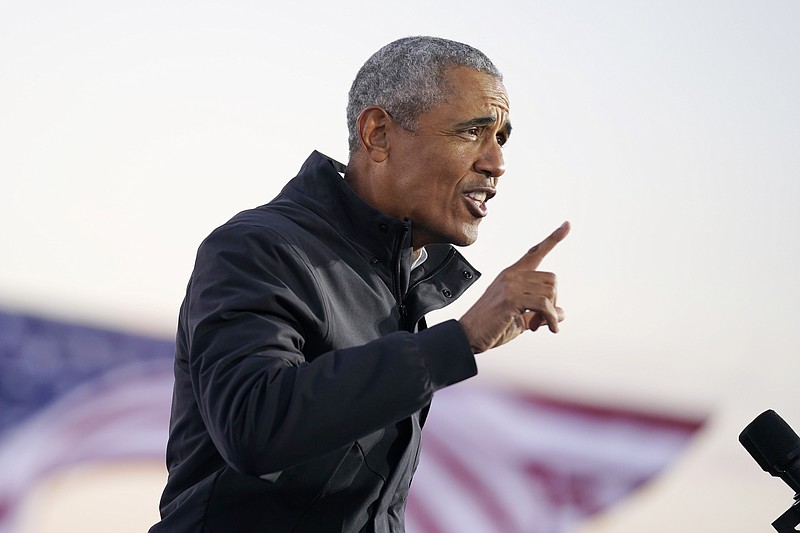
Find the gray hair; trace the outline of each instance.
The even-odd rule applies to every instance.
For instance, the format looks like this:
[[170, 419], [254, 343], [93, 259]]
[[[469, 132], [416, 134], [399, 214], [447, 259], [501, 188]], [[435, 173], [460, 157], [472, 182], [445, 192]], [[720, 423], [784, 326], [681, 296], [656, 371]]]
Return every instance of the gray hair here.
[[402, 38], [386, 45], [369, 58], [359, 71], [350, 89], [347, 110], [350, 155], [354, 154], [359, 143], [356, 123], [361, 111], [373, 105], [383, 107], [405, 130], [414, 131], [418, 116], [443, 101], [444, 97], [443, 79], [447, 70], [456, 67], [465, 67], [489, 74], [502, 81], [502, 75], [492, 62], [480, 51], [466, 44], [435, 37], [419, 36]]

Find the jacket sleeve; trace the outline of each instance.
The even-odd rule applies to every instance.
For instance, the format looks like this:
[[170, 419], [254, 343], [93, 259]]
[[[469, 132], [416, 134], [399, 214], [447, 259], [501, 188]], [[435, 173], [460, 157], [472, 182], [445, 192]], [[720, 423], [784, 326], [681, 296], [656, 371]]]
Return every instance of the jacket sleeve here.
[[418, 333], [395, 332], [360, 346], [323, 353], [307, 361], [302, 352], [310, 333], [325, 328], [326, 299], [312, 273], [291, 246], [264, 227], [240, 229], [235, 226], [217, 229], [201, 246], [182, 312], [190, 375], [195, 398], [208, 432], [222, 456], [236, 471], [258, 476], [281, 470], [345, 446], [366, 435], [410, 415], [427, 405], [435, 391], [477, 374], [474, 356], [458, 321], [451, 320]]

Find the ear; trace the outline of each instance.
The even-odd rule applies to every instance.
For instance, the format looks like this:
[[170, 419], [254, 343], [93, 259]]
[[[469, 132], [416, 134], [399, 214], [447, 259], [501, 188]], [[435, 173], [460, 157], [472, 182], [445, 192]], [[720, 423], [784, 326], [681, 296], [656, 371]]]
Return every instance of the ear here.
[[370, 106], [363, 110], [359, 116], [357, 122], [357, 127], [360, 143], [370, 158], [375, 162], [383, 162], [388, 155], [389, 142], [388, 141], [387, 130], [390, 126], [391, 117], [386, 110], [378, 106]]

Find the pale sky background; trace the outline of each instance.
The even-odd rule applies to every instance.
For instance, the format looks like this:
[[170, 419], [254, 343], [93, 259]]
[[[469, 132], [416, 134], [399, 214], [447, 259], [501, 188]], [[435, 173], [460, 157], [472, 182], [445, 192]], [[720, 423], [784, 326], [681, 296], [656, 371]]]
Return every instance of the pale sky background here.
[[[313, 149], [346, 160], [345, 97], [357, 69], [379, 46], [405, 35], [430, 34], [467, 42], [483, 50], [504, 73], [515, 131], [506, 149], [507, 169], [476, 244], [463, 252], [485, 276], [460, 302], [432, 319], [458, 317], [500, 271], [567, 218], [574, 231], [541, 265], [559, 275], [559, 302], [568, 313], [559, 336], [540, 331], [480, 357], [481, 379], [560, 396], [655, 412], [710, 415], [708, 427], [671, 471], [643, 492], [586, 527], [585, 532], [666, 531], [762, 531], [792, 503], [790, 489], [761, 471], [737, 442], [738, 432], [764, 409], [772, 408], [800, 430], [800, 280], [800, 0], [594, 1], [293, 2], [137, 1], [0, 1], [0, 285], [0, 308], [171, 338], [196, 248], [208, 232], [239, 211], [271, 200]], [[157, 475], [138, 493], [154, 511], [163, 480]]]

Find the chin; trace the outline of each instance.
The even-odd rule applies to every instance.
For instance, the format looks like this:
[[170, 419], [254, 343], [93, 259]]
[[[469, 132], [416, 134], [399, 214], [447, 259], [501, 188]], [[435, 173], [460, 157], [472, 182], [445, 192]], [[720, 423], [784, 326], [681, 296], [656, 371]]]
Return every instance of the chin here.
[[475, 228], [469, 228], [469, 230], [463, 232], [455, 238], [450, 241], [452, 245], [463, 247], [468, 246], [476, 242], [478, 237], [478, 231], [477, 227]]

